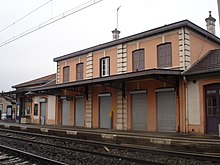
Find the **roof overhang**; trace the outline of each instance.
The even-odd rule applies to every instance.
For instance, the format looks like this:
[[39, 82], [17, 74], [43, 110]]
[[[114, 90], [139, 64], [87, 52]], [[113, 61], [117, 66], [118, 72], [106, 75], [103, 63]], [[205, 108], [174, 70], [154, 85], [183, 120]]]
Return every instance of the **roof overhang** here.
[[122, 74], [114, 75], [106, 77], [96, 78], [79, 81], [70, 82], [66, 83], [59, 84], [43, 87], [33, 88], [28, 90], [35, 92], [38, 91], [48, 90], [65, 89], [75, 87], [81, 87], [91, 85], [106, 83], [116, 81], [129, 81], [142, 79], [153, 78], [160, 79], [156, 76], [180, 76], [182, 71], [182, 70], [161, 69], [160, 69], [151, 69], [147, 70], [135, 72], [133, 72]]
[[183, 71], [182, 76], [188, 76], [192, 77], [197, 76], [211, 76], [220, 75], [220, 69], [215, 69], [217, 70], [207, 70], [190, 73], [184, 72]]

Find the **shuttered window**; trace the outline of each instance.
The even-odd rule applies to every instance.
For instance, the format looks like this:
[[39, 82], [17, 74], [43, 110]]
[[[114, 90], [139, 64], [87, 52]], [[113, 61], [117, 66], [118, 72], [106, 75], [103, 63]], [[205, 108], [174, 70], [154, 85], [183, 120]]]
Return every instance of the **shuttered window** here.
[[76, 65], [76, 80], [83, 80], [83, 63], [80, 63]]
[[138, 49], [140, 50], [136, 50], [132, 52], [133, 69], [133, 71], [137, 71], [144, 70], [145, 66], [144, 49]]
[[63, 82], [66, 83], [64, 82], [69, 82], [69, 66], [67, 66], [63, 68]]
[[100, 61], [100, 76], [103, 77], [111, 75], [110, 74], [110, 58], [108, 57], [104, 57], [106, 58], [102, 58]]
[[172, 65], [172, 47], [171, 43], [166, 43], [164, 44], [158, 45], [157, 48], [157, 59], [158, 67], [171, 67]]

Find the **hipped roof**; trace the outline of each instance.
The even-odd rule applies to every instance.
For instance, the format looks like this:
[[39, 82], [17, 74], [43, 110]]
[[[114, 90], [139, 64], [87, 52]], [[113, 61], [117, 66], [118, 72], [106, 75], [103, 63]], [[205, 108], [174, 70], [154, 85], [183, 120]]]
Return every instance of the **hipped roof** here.
[[184, 27], [186, 27], [191, 30], [205, 37], [206, 38], [211, 40], [217, 43], [218, 44], [220, 44], [220, 38], [219, 38], [213, 34], [202, 28], [193, 23], [188, 20], [185, 20], [177, 22], [167, 25], [166, 25], [153, 29], [140, 33], [123, 38], [109, 42], [98, 45], [78, 51], [68, 54], [55, 58], [54, 57], [54, 62], [58, 62], [64, 60], [74, 57], [87, 54], [96, 51], [104, 49], [121, 44], [125, 44], [125, 43], [148, 37], [171, 31]]
[[45, 87], [45, 85], [49, 86], [50, 85], [54, 85], [56, 82], [56, 74], [52, 74], [42, 77], [29, 81], [19, 84], [12, 86], [12, 88], [16, 88], [17, 89], [19, 88], [34, 87], [32, 86], [36, 87], [44, 85]]
[[217, 50], [212, 50], [210, 51], [195, 63], [187, 70], [185, 72], [184, 71], [182, 75], [197, 75], [209, 73], [220, 73], [220, 49], [215, 49]]

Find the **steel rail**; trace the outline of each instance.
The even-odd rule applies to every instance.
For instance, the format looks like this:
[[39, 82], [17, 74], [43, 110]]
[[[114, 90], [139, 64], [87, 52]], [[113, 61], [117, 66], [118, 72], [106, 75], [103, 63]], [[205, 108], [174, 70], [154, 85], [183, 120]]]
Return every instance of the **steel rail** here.
[[[142, 159], [135, 158], [123, 156], [107, 153], [103, 153], [96, 151], [90, 151], [86, 149], [74, 148], [52, 144], [49, 144], [44, 142], [40, 142], [33, 140], [27, 139], [23, 139], [15, 137], [13, 137], [5, 135], [0, 135], [0, 137], [9, 138], [15, 140], [24, 141], [29, 143], [36, 143], [34, 144], [49, 146], [54, 147], [71, 151], [75, 151], [80, 152], [87, 153], [100, 156], [102, 157], [115, 158], [120, 160], [124, 160], [137, 163], [143, 164], [147, 164], [149, 163], [153, 165], [160, 165], [165, 163], [162, 163], [154, 162]], [[94, 146], [93, 142], [90, 142], [90, 144]], [[107, 147], [105, 146], [104, 146], [102, 147]]]
[[28, 159], [32, 160], [36, 162], [39, 162], [45, 164], [62, 165], [67, 165], [67, 164], [57, 161], [47, 158], [34, 154], [30, 153], [24, 151], [9, 147], [4, 145], [0, 145], [0, 149], [3, 150], [4, 150], [11, 153], [15, 153], [15, 154], [20, 156], [20, 155], [26, 158], [30, 158]]
[[[187, 158], [196, 158], [200, 160], [207, 160], [207, 159], [220, 162], [220, 155], [212, 154], [208, 153], [188, 152], [181, 151], [167, 150], [150, 147], [143, 146], [139, 145], [125, 144], [115, 144], [100, 142], [90, 141], [79, 139], [75, 139], [71, 138], [54, 136], [48, 135], [44, 135], [40, 134], [30, 133], [19, 131], [9, 130], [11, 131], [6, 130], [7, 132], [11, 132], [16, 133], [30, 135], [34, 136], [58, 139], [60, 140], [72, 142], [80, 144], [88, 144], [93, 146], [106, 147], [110, 149], [114, 148], [122, 150], [138, 151], [145, 152], [151, 152], [169, 155], [170, 156], [175, 156]], [[84, 152], [94, 154], [98, 154], [100, 155], [101, 153], [97, 152], [79, 149], [78, 148], [76, 149], [67, 147], [63, 147], [52, 144], [50, 144], [50, 146], [63, 148], [64, 149], [72, 150], [76, 150], [80, 152]], [[36, 143], [44, 145], [48, 145], [48, 144], [31, 140], [19, 139], [17, 140], [21, 140]], [[106, 153], [102, 153], [102, 157], [103, 156], [110, 156], [110, 157], [114, 156], [120, 159], [123, 156], [119, 156]], [[133, 159], [133, 161], [137, 161], [136, 162], [140, 159]], [[132, 161], [132, 159], [133, 158], [129, 158], [129, 161]], [[3, 137], [7, 137], [9, 136], [5, 136]], [[8, 138], [12, 138], [14, 137], [10, 137]], [[2, 130], [5, 131], [5, 129]], [[125, 159], [124, 156], [123, 159]]]

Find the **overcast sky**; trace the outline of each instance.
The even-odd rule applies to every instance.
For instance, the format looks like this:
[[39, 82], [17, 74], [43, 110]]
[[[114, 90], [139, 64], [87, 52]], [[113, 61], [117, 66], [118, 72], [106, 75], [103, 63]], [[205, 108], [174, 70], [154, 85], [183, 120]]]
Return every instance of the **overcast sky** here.
[[[65, 18], [30, 34], [4, 46], [0, 47], [0, 54], [1, 58], [0, 69], [0, 90], [8, 91], [12, 90], [11, 86], [56, 72], [56, 64], [53, 60], [53, 58], [93, 46], [107, 42], [112, 40], [112, 36], [111, 32], [116, 26], [116, 12], [118, 7], [121, 6], [119, 10], [119, 20], [118, 29], [121, 31], [120, 38], [124, 37], [155, 28], [168, 24], [187, 19], [205, 29], [206, 25], [204, 19], [208, 17], [208, 11], [212, 11], [212, 16], [216, 18], [216, 35], [219, 36], [219, 25], [217, 4], [217, 0], [130, 0], [104, 0], [90, 7]], [[49, 0], [0, 0], [0, 31], [40, 6], [47, 3], [46, 5], [24, 19], [15, 24], [6, 30], [0, 32], [0, 41], [1, 43], [43, 22], [69, 10], [74, 8], [79, 5], [89, 1], [90, 0], [52, 0], [50, 3]]]

